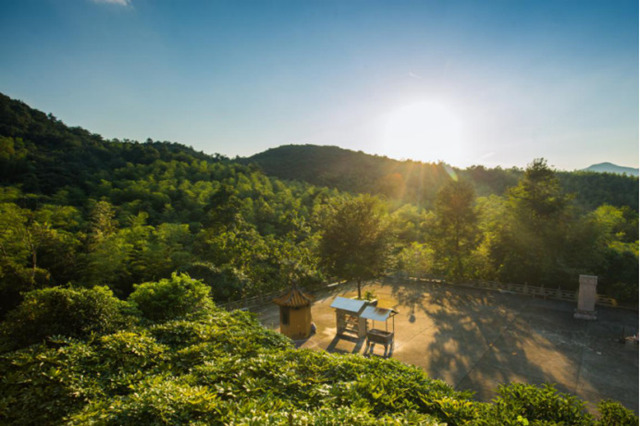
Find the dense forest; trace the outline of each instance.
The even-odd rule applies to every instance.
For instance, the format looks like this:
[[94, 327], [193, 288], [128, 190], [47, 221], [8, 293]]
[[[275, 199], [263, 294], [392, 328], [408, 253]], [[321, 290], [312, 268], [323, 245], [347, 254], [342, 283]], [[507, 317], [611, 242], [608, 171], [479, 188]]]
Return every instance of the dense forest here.
[[[299, 180], [321, 186], [326, 186], [354, 193], [366, 192], [432, 209], [438, 190], [454, 175], [473, 184], [477, 196], [504, 195], [506, 190], [516, 185], [525, 172], [519, 168], [503, 169], [499, 167], [493, 169], [478, 165], [463, 169], [455, 168], [443, 163], [423, 163], [410, 160], [400, 161], [381, 156], [352, 151], [333, 146], [297, 145], [286, 145], [277, 148], [273, 148], [246, 159], [238, 159], [246, 164], [257, 164], [268, 175], [289, 180]], [[614, 173], [577, 172], [556, 172], [562, 191], [574, 195], [576, 204], [585, 210], [593, 210], [605, 203], [619, 208], [626, 207], [638, 212], [638, 179]]]
[[[581, 401], [551, 389], [517, 385], [503, 386], [495, 403], [482, 404], [413, 368], [391, 361], [295, 351], [287, 339], [263, 329], [246, 313], [227, 313], [215, 307], [218, 303], [279, 290], [295, 282], [307, 287], [338, 277], [358, 279], [384, 274], [435, 276], [457, 281], [486, 279], [575, 289], [579, 272], [600, 275], [599, 290], [630, 304], [638, 302], [638, 179], [605, 174], [554, 172], [543, 159], [534, 159], [526, 170], [487, 169], [479, 166], [460, 171], [441, 164], [402, 162], [331, 148], [311, 148], [318, 153], [312, 164], [293, 147], [285, 149], [279, 161], [273, 150], [247, 160], [208, 155], [174, 142], [106, 140], [0, 94], [0, 318], [0, 420], [22, 424], [138, 424], [140, 420], [161, 424], [191, 421], [207, 424], [235, 418], [239, 424], [335, 424], [412, 423], [489, 424], [496, 418], [523, 425], [525, 420], [574, 424], [619, 424], [638, 420], [616, 403], [602, 402], [600, 421], [584, 413]], [[330, 230], [360, 230], [353, 235], [376, 235], [375, 258], [362, 273], [344, 264], [331, 239], [351, 232]]]
[[489, 169], [479, 166], [458, 171], [443, 164], [404, 162], [329, 147], [283, 147], [240, 161], [205, 154], [176, 143], [106, 140], [81, 128], [69, 128], [50, 114], [44, 114], [6, 96], [0, 96], [0, 316], [18, 304], [24, 291], [59, 285], [85, 286], [106, 285], [120, 297], [126, 297], [137, 283], [166, 278], [176, 270], [208, 282], [215, 300], [220, 302], [282, 289], [294, 279], [307, 286], [330, 278], [320, 259], [319, 244], [327, 218], [343, 203], [365, 192], [379, 197], [385, 208], [385, 222], [393, 237], [386, 272], [436, 276], [454, 280], [485, 279], [574, 289], [579, 273], [591, 273], [600, 276], [599, 291], [631, 304], [637, 301], [638, 275], [638, 178], [608, 174], [555, 172], [541, 159], [534, 160], [526, 170]]

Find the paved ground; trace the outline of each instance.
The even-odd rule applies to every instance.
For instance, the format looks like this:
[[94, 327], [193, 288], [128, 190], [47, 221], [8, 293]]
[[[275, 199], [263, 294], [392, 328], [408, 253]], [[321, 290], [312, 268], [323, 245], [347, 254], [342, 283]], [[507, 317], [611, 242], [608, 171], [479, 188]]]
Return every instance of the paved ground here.
[[[613, 398], [638, 413], [638, 345], [618, 343], [624, 327], [628, 335], [638, 333], [638, 312], [598, 307], [598, 321], [577, 320], [573, 318], [575, 304], [475, 289], [467, 289], [438, 284], [411, 282], [386, 282], [366, 285], [362, 291], [373, 291], [379, 300], [378, 306], [395, 308], [399, 313], [395, 319], [396, 342], [391, 357], [424, 369], [431, 377], [444, 380], [458, 389], [474, 390], [477, 400], [490, 401], [498, 384], [507, 382], [556, 383], [559, 391], [572, 393], [589, 402], [588, 407], [592, 412], [600, 399]], [[298, 342], [301, 347], [334, 352], [365, 353], [364, 343], [356, 339], [336, 337], [335, 315], [330, 306], [335, 296], [356, 297], [355, 286], [342, 286], [314, 302], [312, 316], [318, 332], [306, 341]], [[272, 305], [258, 311], [258, 317], [266, 327], [279, 329], [278, 306]], [[384, 356], [384, 347], [377, 344], [372, 355]]]

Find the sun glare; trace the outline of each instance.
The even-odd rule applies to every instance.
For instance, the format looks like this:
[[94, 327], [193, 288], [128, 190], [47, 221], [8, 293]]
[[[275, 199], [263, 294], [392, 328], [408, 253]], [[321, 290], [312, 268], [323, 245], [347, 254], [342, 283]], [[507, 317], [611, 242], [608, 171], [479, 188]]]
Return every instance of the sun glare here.
[[405, 105], [394, 110], [387, 116], [384, 131], [384, 150], [388, 156], [396, 158], [405, 158], [433, 162], [441, 160], [455, 165], [464, 155], [463, 123], [452, 109], [443, 103], [432, 101], [425, 101]]

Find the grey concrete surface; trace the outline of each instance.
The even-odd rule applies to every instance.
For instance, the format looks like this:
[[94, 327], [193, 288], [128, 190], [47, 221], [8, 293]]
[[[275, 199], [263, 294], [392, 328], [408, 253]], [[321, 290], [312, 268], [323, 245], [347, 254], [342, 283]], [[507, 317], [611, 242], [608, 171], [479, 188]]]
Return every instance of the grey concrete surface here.
[[[638, 312], [619, 309], [597, 307], [597, 321], [574, 319], [575, 303], [542, 299], [477, 289], [469, 289], [440, 284], [406, 281], [398, 282], [387, 281], [366, 284], [361, 291], [371, 291], [379, 298], [378, 306], [396, 309], [399, 313], [395, 318], [395, 346], [390, 356], [398, 360], [424, 369], [430, 377], [441, 379], [458, 389], [475, 391], [476, 400], [491, 401], [499, 384], [511, 382], [523, 382], [532, 384], [555, 383], [558, 390], [576, 395], [587, 402], [587, 408], [593, 412], [600, 399], [613, 399], [638, 412], [638, 345], [619, 343], [624, 328], [627, 334], [638, 333]], [[356, 297], [355, 285], [342, 285], [330, 293], [319, 296], [312, 307], [312, 316], [318, 332], [305, 341], [296, 342], [300, 347], [335, 352], [365, 354], [364, 341], [349, 337], [341, 338], [336, 336], [335, 314], [330, 305], [335, 296]], [[278, 306], [266, 306], [257, 312], [258, 318], [266, 327], [278, 330]], [[384, 347], [376, 344], [371, 356], [385, 356]]]

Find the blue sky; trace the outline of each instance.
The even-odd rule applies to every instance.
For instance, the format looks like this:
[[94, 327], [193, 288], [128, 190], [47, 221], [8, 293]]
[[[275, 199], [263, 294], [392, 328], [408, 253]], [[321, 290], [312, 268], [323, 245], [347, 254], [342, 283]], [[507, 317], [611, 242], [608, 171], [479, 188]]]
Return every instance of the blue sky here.
[[245, 156], [287, 143], [331, 145], [398, 158], [447, 162], [457, 167], [478, 164], [523, 167], [540, 156], [559, 169], [574, 170], [605, 161], [638, 168], [638, 1], [629, 1], [387, 1], [344, 0], [304, 1], [53, 0], [0, 2], [0, 91], [57, 117], [69, 125], [80, 126], [107, 138], [173, 140], [209, 153]]

